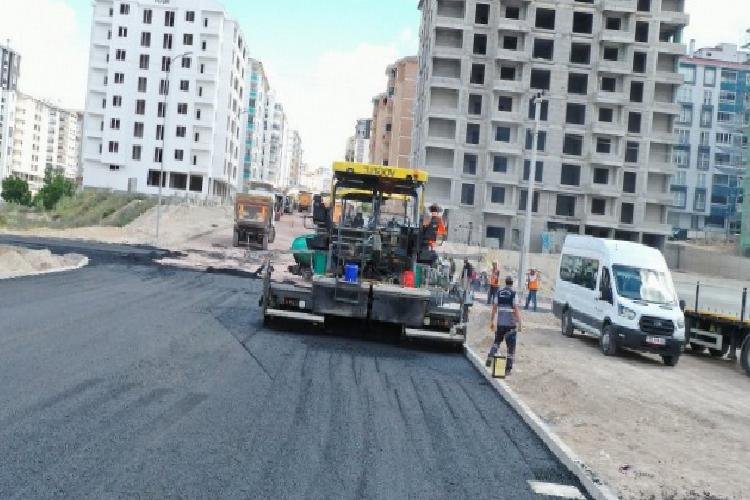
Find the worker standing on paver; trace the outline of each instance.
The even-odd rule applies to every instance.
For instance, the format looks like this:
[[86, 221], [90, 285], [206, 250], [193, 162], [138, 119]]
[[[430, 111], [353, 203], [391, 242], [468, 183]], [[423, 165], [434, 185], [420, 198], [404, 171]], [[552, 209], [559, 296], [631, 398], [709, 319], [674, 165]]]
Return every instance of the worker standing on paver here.
[[496, 261], [492, 263], [492, 268], [490, 272], [489, 281], [489, 287], [487, 305], [492, 304], [493, 299], [497, 293], [499, 289], [500, 277], [500, 272], [498, 267], [498, 263]]
[[528, 310], [531, 302], [533, 302], [533, 309], [535, 313], [537, 310], [537, 296], [541, 283], [541, 275], [537, 270], [532, 268], [527, 274], [526, 281], [527, 294], [525, 306], [525, 310]]
[[494, 297], [492, 311], [491, 330], [495, 332], [495, 336], [493, 344], [488, 354], [486, 364], [489, 368], [492, 363], [492, 359], [496, 354], [503, 341], [505, 341], [507, 349], [507, 355], [506, 376], [510, 374], [513, 367], [513, 363], [515, 355], [518, 329], [521, 327], [521, 318], [520, 311], [516, 302], [516, 293], [513, 289], [513, 281], [512, 277], [508, 276], [505, 282], [505, 287], [499, 290]]

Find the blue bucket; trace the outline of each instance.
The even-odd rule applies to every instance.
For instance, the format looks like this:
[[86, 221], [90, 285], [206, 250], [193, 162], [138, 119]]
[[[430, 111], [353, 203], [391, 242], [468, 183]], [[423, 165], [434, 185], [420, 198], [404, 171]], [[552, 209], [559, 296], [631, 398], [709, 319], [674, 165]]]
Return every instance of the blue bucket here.
[[344, 281], [351, 283], [355, 283], [358, 281], [359, 267], [357, 264], [346, 264], [344, 270]]

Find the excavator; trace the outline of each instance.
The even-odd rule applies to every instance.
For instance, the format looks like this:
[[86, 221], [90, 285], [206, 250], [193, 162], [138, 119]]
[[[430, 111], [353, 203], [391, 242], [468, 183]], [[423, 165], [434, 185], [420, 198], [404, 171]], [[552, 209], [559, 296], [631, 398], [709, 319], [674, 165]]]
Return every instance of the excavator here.
[[403, 337], [462, 344], [465, 340], [468, 314], [472, 295], [458, 282], [451, 282], [449, 267], [435, 252], [434, 244], [440, 238], [425, 212], [424, 191], [429, 175], [423, 170], [337, 161], [333, 166], [333, 177], [330, 195], [314, 197], [312, 211], [313, 233], [304, 237], [304, 248], [298, 244], [293, 250], [295, 257], [307, 257], [308, 272], [301, 272], [298, 266], [282, 280], [274, 279], [272, 264], [265, 267], [260, 305], [266, 325], [277, 319], [297, 320], [322, 325], [341, 317], [376, 329], [378, 325], [396, 327]]

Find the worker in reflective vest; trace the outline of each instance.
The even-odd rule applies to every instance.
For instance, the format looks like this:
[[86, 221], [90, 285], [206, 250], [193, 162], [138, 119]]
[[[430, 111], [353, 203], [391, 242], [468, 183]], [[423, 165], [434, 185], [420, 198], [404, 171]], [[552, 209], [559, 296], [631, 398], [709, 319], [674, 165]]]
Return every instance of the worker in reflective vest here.
[[506, 376], [509, 375], [512, 369], [516, 350], [517, 332], [521, 325], [521, 317], [519, 309], [516, 302], [516, 293], [513, 289], [513, 277], [507, 276], [505, 283], [506, 286], [498, 291], [493, 300], [491, 327], [495, 334], [494, 342], [488, 354], [486, 366], [490, 367], [492, 363], [492, 359], [496, 354], [501, 344], [505, 341], [507, 348], [507, 353]]
[[537, 310], [537, 294], [540, 288], [541, 282], [541, 277], [540, 273], [536, 270], [532, 268], [527, 275], [527, 295], [525, 307], [525, 310], [528, 310], [531, 302], [533, 302], [533, 309], [535, 313]]
[[489, 278], [489, 285], [488, 298], [487, 305], [492, 304], [493, 299], [497, 293], [499, 289], [500, 277], [500, 273], [497, 262], [493, 262], [492, 267]]

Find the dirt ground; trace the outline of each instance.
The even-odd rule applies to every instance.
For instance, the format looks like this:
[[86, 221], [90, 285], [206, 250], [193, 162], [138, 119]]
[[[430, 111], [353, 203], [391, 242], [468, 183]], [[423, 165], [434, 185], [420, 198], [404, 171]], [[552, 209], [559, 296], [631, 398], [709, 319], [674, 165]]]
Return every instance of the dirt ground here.
[[77, 267], [85, 264], [85, 257], [75, 254], [57, 255], [53, 254], [48, 250], [31, 250], [2, 245], [0, 245], [0, 279], [4, 279], [35, 274], [52, 272], [63, 269]]
[[[508, 383], [541, 418], [608, 484], [626, 498], [719, 498], [750, 499], [750, 382], [734, 363], [685, 353], [676, 368], [666, 368], [658, 357], [627, 352], [615, 358], [607, 358], [599, 351], [597, 340], [580, 336], [568, 340], [560, 334], [559, 323], [549, 311], [547, 301], [547, 312], [524, 313], [524, 329], [519, 336], [516, 365]], [[491, 343], [488, 308], [480, 304], [474, 311], [469, 341], [471, 348], [485, 356]]]

